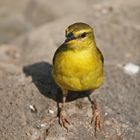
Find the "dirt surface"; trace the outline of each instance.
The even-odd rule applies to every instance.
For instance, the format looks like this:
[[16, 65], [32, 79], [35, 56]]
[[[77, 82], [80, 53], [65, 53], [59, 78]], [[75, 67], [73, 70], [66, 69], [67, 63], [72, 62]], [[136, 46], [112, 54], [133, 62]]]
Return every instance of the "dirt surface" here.
[[[44, 0], [37, 1], [37, 0], [22, 1], [16, 0], [11, 1], [7, 0], [4, 1], [0, 0], [0, 79], [0, 139], [3, 140], [97, 140], [140, 140], [140, 72], [135, 75], [129, 75], [124, 72], [124, 65], [130, 62], [140, 66], [140, 4], [139, 0], [118, 1], [112, 0], [85, 0], [69, 1], [68, 4], [65, 0], [61, 0], [58, 7], [57, 1], [53, 0], [48, 2]], [[57, 48], [64, 40], [64, 31], [67, 26], [75, 22], [79, 22], [80, 21], [85, 22], [94, 27], [97, 44], [104, 54], [105, 60], [105, 84], [99, 89], [92, 94], [97, 94], [97, 100], [100, 105], [103, 118], [103, 131], [97, 133], [97, 138], [95, 138], [94, 125], [90, 125], [91, 115], [91, 107], [85, 93], [70, 93], [66, 105], [66, 112], [71, 123], [68, 132], [59, 126], [57, 115], [58, 111], [57, 106], [57, 102], [61, 101], [61, 94], [60, 90], [54, 82], [51, 75], [52, 64], [52, 58], [54, 53]]]

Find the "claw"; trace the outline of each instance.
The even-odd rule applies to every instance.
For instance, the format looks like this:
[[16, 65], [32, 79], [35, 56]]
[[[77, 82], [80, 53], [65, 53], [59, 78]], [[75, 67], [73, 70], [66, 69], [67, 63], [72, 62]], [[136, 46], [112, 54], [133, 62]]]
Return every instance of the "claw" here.
[[67, 123], [69, 126], [70, 124], [70, 123], [66, 117], [64, 116], [66, 116], [64, 111], [62, 111], [60, 112], [59, 121], [60, 125], [66, 129], [68, 131]]

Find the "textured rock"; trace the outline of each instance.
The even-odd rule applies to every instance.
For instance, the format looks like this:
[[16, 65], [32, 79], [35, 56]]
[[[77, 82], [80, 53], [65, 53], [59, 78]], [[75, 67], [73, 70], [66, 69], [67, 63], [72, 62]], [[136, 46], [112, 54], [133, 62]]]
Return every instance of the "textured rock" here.
[[[105, 57], [105, 71], [106, 79], [104, 85], [92, 94], [97, 94], [97, 100], [99, 102], [104, 121], [103, 132], [97, 134], [98, 140], [133, 140], [131, 139], [139, 140], [140, 134], [140, 93], [140, 72], [135, 75], [129, 75], [124, 72], [123, 68], [124, 64], [131, 62], [139, 66], [140, 66], [140, 56], [139, 58], [140, 46], [139, 17], [140, 13], [138, 0], [125, 2], [120, 0], [116, 2], [112, 0], [102, 1], [88, 1], [85, 5], [86, 11], [81, 13], [83, 9], [83, 0], [80, 4], [78, 0], [75, 4], [76, 8], [73, 8], [71, 13], [70, 3], [63, 9], [66, 13], [58, 10], [54, 0], [52, 2], [53, 6], [51, 11], [56, 15], [54, 16], [48, 13], [52, 19], [45, 19], [45, 14], [41, 15], [43, 20], [38, 22], [34, 16], [33, 11], [30, 11], [28, 6], [31, 1], [29, 1], [25, 4], [21, 3], [21, 8], [19, 3], [12, 3], [17, 7], [19, 6], [20, 8], [15, 9], [24, 16], [27, 22], [32, 24], [33, 28], [27, 32], [25, 27], [23, 29], [22, 36], [13, 36], [12, 40], [7, 38], [8, 44], [0, 45], [0, 126], [0, 138], [3, 140], [20, 140], [18, 139], [28, 140], [86, 140], [84, 139], [92, 140], [96, 139], [94, 135], [94, 125], [90, 125], [91, 113], [90, 105], [84, 93], [74, 93], [69, 94], [68, 101], [66, 108], [67, 114], [71, 122], [68, 133], [58, 124], [57, 113], [57, 104], [61, 99], [61, 92], [54, 82], [51, 76], [51, 63], [53, 55], [56, 49], [64, 40], [64, 29], [70, 24], [77, 21], [83, 21], [88, 23], [94, 27], [97, 44], [102, 51]], [[7, 1], [0, 1], [0, 6], [7, 6], [12, 8], [11, 1], [5, 0]], [[37, 3], [51, 7], [46, 1], [42, 0]], [[36, 12], [35, 13], [40, 15], [36, 7], [34, 6]], [[35, 112], [31, 110], [31, 106], [35, 108]], [[81, 10], [75, 9], [81, 5]], [[65, 4], [62, 0], [62, 9]], [[53, 109], [53, 113], [49, 112]], [[2, 32], [0, 30], [0, 37]], [[32, 17], [31, 21], [28, 20]], [[7, 31], [3, 32], [6, 34]]]

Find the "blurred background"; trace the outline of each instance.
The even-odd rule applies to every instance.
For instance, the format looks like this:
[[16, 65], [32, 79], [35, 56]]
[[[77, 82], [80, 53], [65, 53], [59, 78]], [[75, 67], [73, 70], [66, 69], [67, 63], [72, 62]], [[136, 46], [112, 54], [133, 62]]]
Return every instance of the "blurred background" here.
[[84, 22], [92, 26], [94, 29], [97, 45], [103, 53], [105, 60], [105, 82], [103, 86], [95, 92], [98, 96], [98, 100], [100, 104], [104, 120], [104, 133], [98, 136], [98, 140], [139, 140], [140, 136], [140, 69], [140, 0], [58, 0], [0, 0], [0, 140], [17, 140], [21, 139], [26, 140], [84, 140], [86, 139], [91, 140], [96, 139], [94, 135], [94, 126], [89, 125], [91, 113], [90, 106], [86, 98], [77, 98], [67, 104], [67, 113], [72, 123], [69, 134], [59, 126], [56, 116], [57, 114], [57, 105], [56, 107], [58, 88], [53, 81], [51, 76], [52, 58], [57, 47], [64, 41], [65, 37], [64, 31], [67, 26], [76, 22]]

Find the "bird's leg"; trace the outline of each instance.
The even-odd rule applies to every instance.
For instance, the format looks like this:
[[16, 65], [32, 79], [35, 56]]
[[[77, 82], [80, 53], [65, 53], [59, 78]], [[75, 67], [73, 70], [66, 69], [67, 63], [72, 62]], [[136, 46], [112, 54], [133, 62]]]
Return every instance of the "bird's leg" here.
[[60, 125], [66, 129], [67, 129], [68, 132], [68, 129], [67, 124], [70, 125], [70, 124], [67, 118], [66, 119], [66, 115], [64, 109], [65, 104], [67, 95], [68, 93], [69, 92], [65, 90], [61, 90], [63, 91], [63, 99], [60, 107], [59, 108], [59, 121]]
[[92, 114], [91, 125], [94, 121], [95, 125], [95, 137], [96, 135], [97, 130], [101, 130], [101, 126], [102, 128], [101, 123], [101, 117], [99, 109], [97, 105], [96, 99], [94, 94], [93, 101], [89, 95], [88, 98], [91, 103], [92, 110]]

